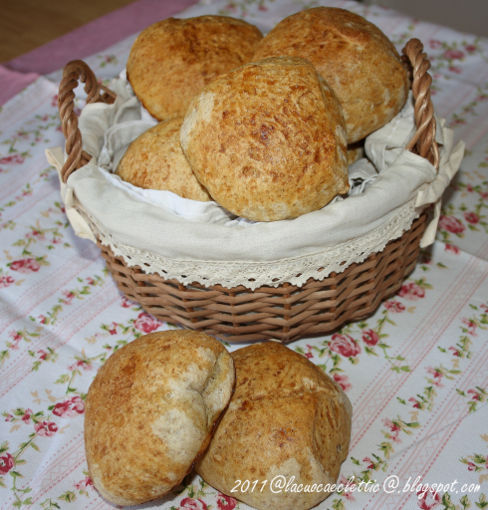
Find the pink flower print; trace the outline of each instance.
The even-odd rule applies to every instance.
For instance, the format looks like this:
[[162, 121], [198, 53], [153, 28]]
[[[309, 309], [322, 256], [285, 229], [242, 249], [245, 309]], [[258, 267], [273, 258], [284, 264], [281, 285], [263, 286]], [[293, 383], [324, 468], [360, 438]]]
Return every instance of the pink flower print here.
[[205, 502], [204, 502], [200, 499], [195, 499], [187, 497], [183, 499], [180, 503], [180, 508], [186, 509], [189, 510], [208, 510], [208, 508]]
[[123, 298], [122, 296], [121, 306], [124, 308], [129, 308], [131, 307], [133, 303], [128, 299], [124, 296]]
[[364, 459], [363, 457], [363, 462], [367, 463], [366, 464], [366, 468], [369, 469], [374, 469], [374, 463], [371, 459], [370, 457], [365, 457]]
[[405, 310], [405, 306], [400, 302], [395, 300], [385, 301], [384, 305], [387, 310], [397, 313], [401, 313]]
[[457, 255], [458, 254], [460, 253], [460, 249], [457, 246], [447, 243], [445, 245], [445, 251], [451, 252]]
[[456, 59], [463, 59], [465, 55], [463, 51], [455, 49], [448, 49], [443, 54], [445, 58], [453, 60]]
[[443, 45], [442, 44], [440, 40], [432, 39], [429, 42], [429, 44], [430, 48], [435, 49], [439, 48]]
[[400, 426], [392, 421], [392, 420], [386, 418], [383, 420], [383, 424], [387, 427], [388, 427], [391, 433], [391, 439], [396, 442], [400, 442], [399, 436], [400, 430]]
[[14, 457], [9, 453], [7, 453], [1, 456], [0, 457], [0, 474], [3, 475], [7, 474], [14, 466], [15, 464]]
[[12, 339], [13, 341], [9, 346], [9, 348], [14, 349], [18, 349], [18, 345], [20, 341], [21, 339], [22, 341], [22, 336], [19, 332], [15, 331], [10, 331], [9, 335]]
[[349, 382], [347, 375], [341, 374], [335, 372], [332, 377], [335, 382], [341, 387], [343, 391], [347, 391], [351, 388], [351, 384]]
[[357, 484], [352, 481], [351, 479], [346, 479], [342, 474], [338, 480], [338, 484], [342, 486], [347, 486], [348, 490], [344, 490], [341, 494], [345, 499], [351, 501], [355, 501], [354, 493], [356, 488]]
[[478, 223], [479, 223], [480, 219], [478, 215], [474, 212], [465, 212], [464, 215], [465, 220], [469, 223], [474, 225]]
[[31, 418], [31, 417], [33, 413], [32, 409], [28, 408], [24, 410], [24, 414], [21, 419], [26, 424], [30, 422]]
[[477, 323], [471, 319], [467, 318], [463, 318], [461, 322], [467, 326], [468, 334], [475, 336], [476, 336]]
[[314, 356], [312, 352], [312, 346], [308, 344], [306, 346], [307, 350], [304, 354], [305, 357], [309, 359], [312, 359]]
[[39, 270], [40, 266], [39, 262], [32, 258], [28, 258], [24, 259], [20, 259], [15, 261], [10, 264], [10, 269], [22, 273], [26, 273], [36, 272]]
[[359, 344], [349, 335], [336, 333], [332, 335], [329, 345], [330, 350], [339, 354], [345, 357], [354, 357], [358, 355], [361, 351]]
[[417, 300], [425, 297], [425, 290], [415, 282], [408, 282], [403, 285], [398, 293], [399, 296], [405, 298], [409, 300]]
[[461, 74], [462, 73], [462, 69], [460, 67], [456, 66], [449, 66], [449, 71], [457, 74]]
[[232, 510], [236, 507], [237, 501], [233, 498], [229, 496], [223, 494], [219, 494], [218, 496], [217, 503], [219, 510]]
[[58, 429], [57, 425], [53, 422], [49, 422], [44, 420], [44, 421], [36, 423], [35, 425], [35, 429], [36, 433], [40, 436], [46, 437], [50, 437], [56, 433]]
[[427, 372], [431, 374], [433, 377], [433, 384], [439, 387], [443, 386], [442, 385], [441, 381], [443, 376], [442, 372], [437, 369], [432, 367], [427, 367]]
[[64, 298], [62, 303], [70, 305], [75, 296], [74, 292], [70, 291], [63, 291], [63, 295], [65, 296], [65, 300]]
[[23, 157], [19, 154], [15, 154], [1, 158], [0, 159], [0, 164], [22, 164], [24, 161], [24, 157]]
[[363, 331], [362, 335], [362, 339], [364, 343], [370, 346], [375, 346], [379, 341], [379, 336], [377, 332], [372, 329], [368, 329]]
[[418, 505], [421, 510], [431, 510], [439, 504], [441, 500], [440, 494], [432, 489], [425, 491], [418, 490], [417, 494], [418, 500]]
[[466, 392], [471, 395], [472, 395], [471, 398], [473, 400], [480, 401], [481, 399], [481, 393], [474, 389], [470, 389]]
[[39, 349], [37, 352], [38, 355], [40, 360], [46, 360], [47, 358], [48, 353], [44, 350], [43, 349]]
[[45, 234], [39, 230], [33, 229], [32, 231], [26, 234], [27, 239], [28, 238], [32, 238], [42, 240], [46, 239], [45, 238]]
[[476, 51], [477, 49], [476, 45], [470, 44], [466, 45], [465, 44], [465, 49], [468, 53], [472, 53]]
[[413, 407], [419, 409], [420, 407], [420, 402], [416, 399], [413, 397], [411, 397], [407, 400], [410, 402], [411, 402]]
[[78, 482], [75, 484], [75, 488], [78, 490], [80, 490], [86, 487], [94, 486], [92, 478], [88, 476], [82, 480]]
[[15, 281], [11, 276], [7, 276], [3, 275], [5, 276], [0, 276], [0, 288], [4, 288], [8, 287], [14, 283]]
[[465, 231], [465, 227], [460, 220], [453, 216], [449, 216], [441, 215], [439, 222], [439, 228], [454, 234], [460, 234]]
[[460, 352], [456, 347], [452, 346], [451, 346], [447, 349], [451, 351], [452, 351], [453, 356], [459, 357], [461, 353]]
[[161, 324], [161, 323], [148, 313], [141, 312], [138, 316], [134, 323], [135, 328], [147, 334], [157, 329]]
[[83, 400], [79, 396], [75, 396], [68, 400], [61, 402], [57, 403], [54, 407], [52, 412], [57, 416], [63, 417], [64, 416], [70, 417], [75, 416], [78, 414], [83, 414], [85, 407]]
[[84, 370], [88, 370], [92, 368], [91, 362], [88, 360], [80, 359], [82, 360], [78, 360], [73, 364], [69, 366], [68, 365], [68, 369], [72, 371], [77, 369], [81, 367]]
[[476, 465], [472, 462], [468, 462], [467, 465], [467, 469], [470, 471], [474, 471], [476, 469]]

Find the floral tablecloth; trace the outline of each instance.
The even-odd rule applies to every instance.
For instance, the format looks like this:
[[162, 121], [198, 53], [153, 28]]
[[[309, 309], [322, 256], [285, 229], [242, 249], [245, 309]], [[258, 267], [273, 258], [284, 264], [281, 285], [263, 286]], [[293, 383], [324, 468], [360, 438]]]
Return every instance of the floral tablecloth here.
[[[382, 304], [372, 318], [346, 326], [336, 334], [294, 342], [289, 346], [319, 365], [346, 390], [354, 410], [351, 449], [342, 469], [339, 489], [318, 507], [325, 509], [440, 509], [483, 508], [488, 506], [488, 227], [488, 40], [407, 17], [393, 11], [348, 1], [204, 0], [182, 12], [181, 17], [216, 12], [244, 18], [266, 31], [285, 16], [303, 8], [321, 4], [347, 8], [375, 22], [400, 49], [411, 36], [422, 40], [431, 59], [435, 111], [455, 129], [455, 138], [465, 140], [467, 151], [460, 171], [445, 194], [436, 243], [423, 253], [418, 265], [397, 294]], [[97, 369], [114, 350], [144, 333], [175, 327], [159, 322], [119, 294], [95, 245], [74, 236], [63, 210], [56, 171], [45, 160], [44, 149], [64, 145], [56, 106], [60, 70], [39, 78], [0, 109], [0, 508], [82, 509], [113, 508], [97, 494], [87, 472], [83, 441], [84, 398]], [[198, 476], [192, 476], [172, 499], [145, 508], [229, 510], [248, 507], [206, 485]], [[135, 34], [85, 60], [102, 80], [115, 77], [124, 66]]]

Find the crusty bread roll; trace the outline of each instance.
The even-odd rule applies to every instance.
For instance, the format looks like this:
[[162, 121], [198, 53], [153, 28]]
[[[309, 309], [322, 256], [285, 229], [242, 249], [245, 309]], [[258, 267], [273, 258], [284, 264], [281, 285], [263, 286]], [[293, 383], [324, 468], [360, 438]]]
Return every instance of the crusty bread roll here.
[[90, 387], [86, 401], [85, 424], [85, 447], [89, 471], [95, 486], [103, 497], [114, 504], [123, 505], [139, 504], [165, 495], [181, 482], [197, 458], [206, 448], [216, 420], [227, 405], [233, 389], [234, 371], [232, 358], [221, 343], [206, 334], [190, 331], [175, 330], [148, 334], [115, 351], [100, 369]]
[[[195, 468], [206, 482], [225, 494], [235, 497], [258, 509], [303, 510], [311, 508], [331, 494], [319, 488], [319, 484], [333, 484], [337, 480], [341, 465], [347, 456], [350, 438], [352, 408], [347, 396], [323, 371], [303, 356], [276, 342], [267, 342], [242, 348], [232, 352], [236, 373], [236, 387], [228, 408], [223, 415], [207, 450]], [[272, 492], [273, 478], [281, 475], [287, 483], [309, 485], [309, 490]], [[254, 489], [238, 486], [237, 480], [255, 482]], [[316, 484], [314, 491], [311, 484]]]
[[197, 178], [215, 201], [234, 214], [256, 221], [269, 221], [290, 218], [321, 208], [337, 195], [348, 191], [346, 160], [346, 143], [342, 110], [334, 94], [319, 76], [311, 64], [302, 58], [277, 57], [250, 63], [223, 74], [205, 87], [201, 94], [192, 99], [181, 129], [181, 146]]
[[364, 146], [364, 142], [360, 141], [347, 146], [347, 158], [348, 166], [352, 164], [363, 157], [364, 157], [365, 153]]
[[317, 7], [298, 12], [284, 19], [275, 26], [259, 43], [253, 60], [282, 55], [296, 56], [306, 58], [313, 64], [337, 95], [343, 107], [346, 123], [348, 143], [356, 142], [388, 122], [398, 113], [406, 101], [409, 85], [408, 75], [394, 46], [380, 29], [359, 15], [343, 9], [330, 7]]
[[169, 18], [153, 24], [141, 32], [136, 39], [131, 49], [126, 66], [127, 77], [136, 95], [149, 112], [159, 121], [175, 116], [183, 115], [190, 99], [219, 74], [242, 64], [250, 59], [262, 35], [258, 28], [244, 21], [225, 16], [208, 15], [183, 19]]
[[132, 142], [118, 164], [117, 174], [124, 180], [142, 188], [172, 191], [182, 197], [202, 201], [210, 200], [209, 195], [197, 180], [182, 151], [179, 139], [182, 117], [177, 117], [159, 123], [143, 133]]

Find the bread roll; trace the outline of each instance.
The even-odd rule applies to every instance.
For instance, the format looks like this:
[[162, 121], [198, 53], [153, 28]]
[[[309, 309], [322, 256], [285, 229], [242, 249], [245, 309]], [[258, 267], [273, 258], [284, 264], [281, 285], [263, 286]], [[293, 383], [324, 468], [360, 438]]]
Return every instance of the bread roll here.
[[159, 121], [184, 114], [190, 99], [219, 74], [242, 64], [250, 59], [262, 34], [255, 26], [244, 21], [225, 16], [208, 15], [183, 19], [167, 18], [148, 27], [139, 34], [132, 47], [126, 64], [127, 77], [136, 95], [149, 112]]
[[209, 195], [196, 178], [181, 149], [179, 138], [182, 118], [180, 117], [159, 123], [142, 134], [131, 143], [118, 165], [117, 174], [124, 180], [142, 188], [171, 191], [185, 198], [203, 201], [211, 200]]
[[139, 504], [165, 495], [181, 482], [207, 445], [216, 420], [229, 402], [234, 382], [234, 370], [232, 358], [220, 342], [203, 333], [177, 330], [147, 334], [115, 351], [100, 369], [90, 387], [86, 401], [85, 424], [85, 446], [89, 472], [95, 486], [104, 498], [117, 505]]
[[[206, 482], [225, 494], [235, 497], [258, 509], [303, 510], [311, 508], [327, 497], [331, 493], [318, 489], [318, 484], [334, 484], [338, 477], [341, 465], [348, 453], [351, 427], [351, 405], [346, 395], [323, 371], [301, 355], [276, 342], [255, 344], [232, 352], [236, 373], [236, 387], [228, 408], [222, 417], [206, 452], [197, 465], [196, 470]], [[317, 484], [316, 490], [296, 492], [288, 491], [274, 492], [270, 490], [271, 480], [281, 474], [286, 481], [298, 484]], [[236, 486], [237, 480], [253, 482], [258, 479], [254, 489], [232, 491]]]
[[282, 20], [262, 39], [252, 60], [283, 55], [296, 56], [306, 58], [313, 64], [337, 95], [343, 107], [346, 124], [348, 143], [356, 142], [388, 122], [398, 113], [406, 101], [409, 85], [407, 73], [393, 44], [379, 28], [362, 17], [344, 9], [329, 7], [318, 7], [301, 11]]
[[349, 144], [347, 148], [347, 158], [348, 166], [351, 165], [358, 160], [365, 156], [364, 142], [360, 141], [352, 144]]
[[191, 101], [181, 129], [181, 146], [197, 178], [215, 201], [234, 214], [256, 221], [269, 221], [290, 218], [321, 208], [338, 194], [347, 192], [346, 144], [343, 115], [335, 95], [321, 79], [312, 65], [304, 59], [280, 57], [250, 63], [219, 76]]

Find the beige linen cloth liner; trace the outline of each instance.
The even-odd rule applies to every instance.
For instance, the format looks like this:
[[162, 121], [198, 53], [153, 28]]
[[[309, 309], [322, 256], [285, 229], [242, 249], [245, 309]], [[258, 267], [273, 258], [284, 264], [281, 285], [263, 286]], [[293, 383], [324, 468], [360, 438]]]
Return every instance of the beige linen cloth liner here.
[[[145, 272], [158, 274], [167, 279], [175, 279], [186, 285], [197, 282], [206, 286], [220, 284], [228, 288], [243, 285], [251, 289], [264, 285], [278, 286], [285, 282], [300, 286], [311, 277], [318, 280], [325, 278], [332, 272], [342, 272], [350, 263], [361, 262], [373, 252], [381, 251], [388, 241], [402, 235], [425, 205], [435, 203], [435, 214], [422, 239], [421, 246], [425, 247], [433, 242], [439, 216], [441, 196], [459, 167], [464, 153], [464, 144], [460, 141], [453, 148], [453, 134], [443, 120], [437, 120], [437, 139], [440, 146], [440, 167], [438, 173], [428, 161], [403, 149], [414, 132], [413, 109], [411, 97], [397, 117], [367, 138], [365, 148], [367, 157], [352, 165], [349, 171], [350, 183], [362, 183], [354, 187], [347, 198], [338, 198], [320, 210], [309, 213], [295, 219], [272, 222], [252, 222], [232, 217], [214, 202], [201, 202], [184, 199], [168, 191], [144, 190], [125, 182], [112, 173], [128, 145], [136, 136], [155, 124], [134, 96], [123, 74], [108, 85], [118, 96], [113, 106], [100, 103], [85, 105], [79, 120], [84, 149], [93, 156], [90, 162], [72, 174], [66, 184], [61, 183], [61, 193], [70, 223], [78, 236], [107, 245], [130, 266], [142, 266]], [[65, 160], [62, 148], [46, 150], [49, 162], [59, 169]]]

